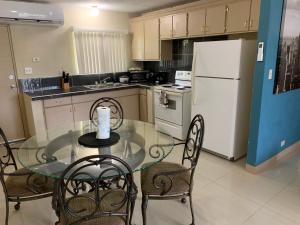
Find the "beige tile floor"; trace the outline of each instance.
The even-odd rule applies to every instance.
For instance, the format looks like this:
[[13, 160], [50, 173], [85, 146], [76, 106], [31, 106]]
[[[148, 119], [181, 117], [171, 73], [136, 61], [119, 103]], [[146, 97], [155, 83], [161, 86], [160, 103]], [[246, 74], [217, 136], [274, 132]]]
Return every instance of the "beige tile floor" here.
[[[244, 170], [245, 159], [232, 163], [207, 153], [201, 154], [195, 177], [194, 194], [193, 192], [196, 220], [196, 224], [205, 225], [300, 225], [300, 153], [292, 158], [259, 175], [254, 175], [250, 174]], [[148, 225], [186, 225], [190, 223], [190, 212], [188, 206], [174, 200], [168, 201], [150, 201], [147, 212], [148, 218]], [[48, 225], [53, 224], [57, 219], [50, 205], [51, 198], [32, 202], [22, 203], [21, 210], [17, 212], [13, 210], [13, 205], [11, 204], [10, 225]], [[141, 198], [140, 193], [136, 203], [136, 209], [134, 215], [134, 224], [142, 224], [141, 211], [140, 213]], [[4, 224], [4, 201], [2, 191], [0, 187], [0, 225]], [[179, 161], [182, 153], [182, 149], [176, 148], [167, 160], [170, 161]], [[139, 186], [139, 174], [136, 174], [136, 182]]]

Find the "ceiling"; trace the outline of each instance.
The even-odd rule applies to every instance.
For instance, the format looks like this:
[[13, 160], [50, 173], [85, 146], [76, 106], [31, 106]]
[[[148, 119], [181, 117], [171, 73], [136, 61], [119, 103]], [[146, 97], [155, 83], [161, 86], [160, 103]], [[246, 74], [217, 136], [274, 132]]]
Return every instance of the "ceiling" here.
[[195, 0], [90, 0], [92, 1], [86, 0], [15, 0], [18, 1], [29, 2], [52, 3], [64, 3], [73, 4], [75, 3], [83, 5], [86, 4], [92, 5], [91, 4], [99, 5], [99, 7], [106, 10], [121, 11], [121, 12], [136, 13], [148, 11], [165, 7], [177, 5], [183, 3], [197, 1]]

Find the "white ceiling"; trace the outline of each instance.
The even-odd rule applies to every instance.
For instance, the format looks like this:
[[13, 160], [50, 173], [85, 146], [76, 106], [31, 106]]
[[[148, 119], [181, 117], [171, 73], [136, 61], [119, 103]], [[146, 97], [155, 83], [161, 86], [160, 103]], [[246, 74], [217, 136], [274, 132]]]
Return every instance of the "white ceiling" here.
[[18, 0], [16, 1], [31, 2], [54, 3], [67, 3], [72, 4], [76, 3], [81, 5], [88, 4], [88, 5], [95, 4], [100, 6], [100, 8], [107, 10], [119, 11], [123, 12], [134, 13], [143, 12], [155, 9], [163, 8], [164, 7], [177, 5], [183, 3], [195, 1], [196, 0]]

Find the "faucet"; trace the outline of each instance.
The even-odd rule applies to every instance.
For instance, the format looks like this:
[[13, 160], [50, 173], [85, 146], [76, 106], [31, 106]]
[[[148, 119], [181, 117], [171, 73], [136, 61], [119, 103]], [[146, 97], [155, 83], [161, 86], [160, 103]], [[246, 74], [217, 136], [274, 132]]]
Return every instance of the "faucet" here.
[[103, 83], [105, 84], [107, 81], [107, 80], [111, 79], [111, 77], [107, 77], [105, 78], [101, 80], [100, 79], [100, 84], [104, 84]]

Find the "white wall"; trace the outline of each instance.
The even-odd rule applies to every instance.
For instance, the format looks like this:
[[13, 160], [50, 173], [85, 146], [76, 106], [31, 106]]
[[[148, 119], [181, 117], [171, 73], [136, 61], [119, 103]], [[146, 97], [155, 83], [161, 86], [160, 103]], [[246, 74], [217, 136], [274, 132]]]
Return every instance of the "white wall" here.
[[[89, 8], [85, 8], [78, 5], [64, 4], [62, 6], [64, 10], [65, 18], [65, 24], [61, 27], [56, 27], [36, 25], [24, 25], [18, 24], [10, 26], [14, 53], [16, 64], [17, 74], [19, 78], [54, 76], [60, 75], [62, 70], [65, 70], [72, 74], [76, 73], [76, 66], [72, 35], [72, 27], [88, 29], [121, 30], [129, 30], [129, 17], [127, 13], [104, 11], [100, 10], [100, 14], [96, 17], [91, 16]], [[24, 67], [32, 67], [33, 71], [33, 75], [24, 75]], [[40, 62], [32, 62], [33, 57], [40, 57]]]

